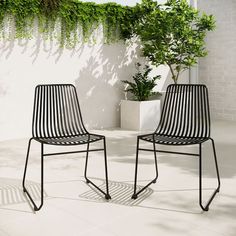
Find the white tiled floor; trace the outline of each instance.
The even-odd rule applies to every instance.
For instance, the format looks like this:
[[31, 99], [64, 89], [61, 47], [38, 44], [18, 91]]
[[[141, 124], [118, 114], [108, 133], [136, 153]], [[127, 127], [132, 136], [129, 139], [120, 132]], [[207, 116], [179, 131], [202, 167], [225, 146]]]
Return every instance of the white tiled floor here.
[[[236, 236], [236, 123], [224, 122], [213, 122], [212, 137], [215, 139], [222, 184], [221, 191], [213, 201], [208, 212], [202, 212], [198, 204], [198, 159], [194, 157], [163, 154], [158, 156], [159, 170], [159, 179], [156, 184], [151, 185], [137, 200], [130, 200], [133, 189], [135, 150], [137, 132], [117, 130], [96, 131], [107, 136], [107, 141], [109, 172], [109, 183], [112, 199], [108, 202], [86, 184], [83, 177], [84, 165], [84, 154], [45, 157], [45, 202], [41, 211], [34, 213], [22, 192], [21, 184], [27, 144], [27, 140], [13, 140], [0, 143], [0, 236], [33, 236], [42, 235], [47, 236], [51, 235], [62, 236], [123, 236], [134, 235], [138, 236], [175, 235], [215, 235]], [[27, 184], [33, 189], [35, 199], [39, 199], [39, 145], [33, 144]], [[88, 175], [100, 185], [104, 185], [104, 165], [102, 153], [98, 154], [92, 153], [91, 156]], [[154, 172], [153, 157], [151, 153], [144, 153], [140, 156], [139, 175], [139, 185], [143, 185], [153, 177]], [[215, 174], [211, 162], [213, 157], [211, 153], [210, 145], [206, 144], [204, 148], [205, 159], [204, 164], [205, 172], [205, 195], [209, 196], [208, 188], [215, 185]], [[181, 150], [192, 151], [193, 147], [181, 148]], [[50, 147], [51, 151], [55, 149]]]

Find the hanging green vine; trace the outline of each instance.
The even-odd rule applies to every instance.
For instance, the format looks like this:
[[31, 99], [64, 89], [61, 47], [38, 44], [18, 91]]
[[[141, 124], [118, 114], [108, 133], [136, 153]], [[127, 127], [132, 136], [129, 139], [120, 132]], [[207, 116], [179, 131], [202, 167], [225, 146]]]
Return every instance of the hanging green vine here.
[[[79, 42], [85, 42], [91, 39], [91, 37], [99, 25], [103, 25], [104, 38], [105, 42], [109, 43], [127, 38], [131, 35], [132, 30], [132, 26], [135, 22], [137, 16], [134, 8], [120, 5], [115, 3], [98, 4], [91, 2], [83, 2], [76, 0], [0, 0], [0, 36], [5, 39], [11, 39], [12, 35], [17, 39], [25, 38], [30, 39], [34, 34], [35, 28], [48, 39], [57, 39], [61, 46], [74, 47]], [[36, 23], [38, 27], [35, 27]]]

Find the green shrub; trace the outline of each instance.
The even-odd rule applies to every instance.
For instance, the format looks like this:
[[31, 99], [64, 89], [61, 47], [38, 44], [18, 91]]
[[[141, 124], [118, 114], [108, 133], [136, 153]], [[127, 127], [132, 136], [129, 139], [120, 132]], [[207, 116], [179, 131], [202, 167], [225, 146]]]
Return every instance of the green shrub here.
[[142, 46], [143, 55], [148, 58], [151, 63], [156, 66], [163, 65], [169, 66], [173, 81], [177, 83], [180, 73], [197, 63], [197, 58], [206, 56], [207, 54], [204, 41], [207, 31], [213, 30], [215, 26], [215, 22], [212, 15], [200, 14], [200, 12], [189, 5], [186, 0], [169, 0], [164, 4], [162, 5], [152, 0], [143, 0], [142, 3], [137, 6], [141, 16], [136, 25], [135, 29], [135, 33], [140, 37]]
[[134, 100], [141, 101], [145, 101], [149, 99], [151, 97], [160, 93], [153, 91], [154, 87], [158, 84], [156, 84], [156, 80], [160, 79], [161, 76], [159, 75], [152, 77], [154, 78], [149, 77], [149, 74], [151, 71], [152, 70], [149, 65], [145, 65], [143, 69], [142, 70], [141, 65], [140, 63], [136, 63], [137, 73], [133, 76], [133, 80], [134, 82], [126, 80], [122, 80], [122, 82], [129, 86], [125, 89], [125, 92], [127, 92], [131, 93]]

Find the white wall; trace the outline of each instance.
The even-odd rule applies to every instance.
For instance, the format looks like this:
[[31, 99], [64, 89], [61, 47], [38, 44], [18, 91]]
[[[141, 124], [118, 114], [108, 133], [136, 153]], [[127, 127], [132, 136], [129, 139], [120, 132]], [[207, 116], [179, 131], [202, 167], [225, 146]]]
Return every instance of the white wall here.
[[[97, 44], [84, 44], [78, 45], [74, 50], [64, 49], [60, 49], [55, 43], [45, 42], [40, 35], [36, 35], [32, 40], [24, 40], [0, 41], [0, 140], [12, 139], [31, 136], [31, 125], [34, 89], [37, 84], [50, 83], [71, 83], [76, 85], [83, 115], [84, 122], [89, 129], [98, 128], [120, 127], [120, 113], [119, 108], [120, 100], [125, 97], [123, 90], [124, 86], [120, 80], [131, 79], [135, 71], [134, 63], [141, 60], [139, 56], [139, 47], [136, 43], [132, 44], [125, 44], [122, 42], [110, 45], [106, 45], [102, 44], [102, 37], [98, 30], [97, 40]], [[160, 67], [152, 73], [162, 75], [162, 80], [158, 82], [157, 90], [165, 90], [166, 85], [172, 81], [166, 79], [169, 75], [169, 70], [165, 67]], [[137, 1], [130, 1], [129, 4], [133, 3]], [[115, 2], [121, 3], [120, 0]]]
[[208, 86], [210, 95], [211, 110], [212, 118], [228, 120], [236, 120], [236, 54], [236, 0], [226, 0], [222, 1], [216, 0], [198, 0], [198, 8], [206, 13], [215, 15], [216, 21], [216, 30], [209, 33], [206, 39], [206, 47], [209, 52], [208, 56], [200, 60], [199, 65], [199, 82], [205, 83]]
[[59, 49], [58, 46], [44, 41], [39, 36], [31, 40], [23, 42], [16, 40], [9, 42], [0, 41], [0, 140], [12, 138], [27, 137], [31, 135], [31, 124], [34, 89], [37, 84], [46, 83], [72, 83], [76, 85], [79, 97], [84, 120], [86, 124], [89, 128], [100, 128], [115, 127], [119, 126], [119, 105], [120, 99], [124, 96], [123, 89], [123, 85], [120, 80], [123, 79], [129, 79], [134, 72], [134, 62], [137, 61], [137, 45], [126, 45], [122, 42], [110, 45], [104, 45], [98, 41], [97, 43], [92, 45], [86, 44], [79, 45], [75, 50]]

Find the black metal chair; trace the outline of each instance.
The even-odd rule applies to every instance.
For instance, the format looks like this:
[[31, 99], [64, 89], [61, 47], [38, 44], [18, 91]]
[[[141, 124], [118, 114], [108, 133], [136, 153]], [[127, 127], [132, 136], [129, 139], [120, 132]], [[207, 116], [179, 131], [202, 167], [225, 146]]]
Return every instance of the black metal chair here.
[[[53, 85], [38, 85], [35, 89], [32, 129], [32, 137], [29, 141], [24, 172], [23, 179], [23, 190], [27, 195], [32, 203], [35, 211], [40, 210], [43, 205], [44, 169], [44, 156], [57, 155], [86, 152], [86, 158], [84, 175], [87, 183], [91, 184], [103, 194], [104, 194], [106, 199], [110, 199], [108, 184], [108, 175], [107, 164], [106, 145], [105, 136], [89, 133], [84, 126], [79, 105], [79, 103], [75, 87], [69, 84], [57, 84]], [[38, 142], [41, 144], [41, 203], [38, 208], [29, 192], [26, 188], [25, 183], [30, 147], [32, 139]], [[92, 182], [87, 176], [88, 154], [93, 151], [104, 151], [105, 167], [106, 191], [105, 192]], [[73, 145], [81, 145], [86, 144], [87, 146], [86, 150], [75, 151], [55, 153], [44, 153], [44, 144], [66, 146]], [[92, 143], [101, 140], [103, 141], [103, 148], [99, 149], [90, 149], [90, 143]]]
[[[155, 132], [149, 134], [139, 135], [137, 138], [136, 161], [135, 169], [134, 192], [131, 198], [136, 199], [141, 192], [157, 180], [158, 176], [157, 158], [156, 155], [157, 152], [179, 154], [195, 156], [199, 156], [199, 203], [201, 208], [205, 211], [209, 210], [209, 206], [216, 194], [220, 189], [220, 179], [215, 148], [214, 141], [210, 136], [210, 116], [208, 95], [208, 91], [206, 85], [189, 85], [181, 84], [179, 85], [169, 85], [167, 89], [163, 105], [160, 122]], [[216, 172], [218, 183], [217, 187], [204, 207], [202, 203], [202, 143], [211, 140], [213, 149]], [[138, 159], [139, 151], [149, 151], [154, 152], [155, 167], [156, 175], [154, 179], [137, 192], [137, 181]], [[170, 151], [158, 150], [156, 148], [156, 144], [177, 146], [184, 145], [190, 145], [199, 144], [199, 153], [186, 153]], [[139, 148], [139, 141], [142, 140], [153, 144], [153, 149]]]

